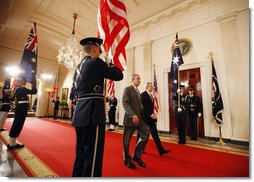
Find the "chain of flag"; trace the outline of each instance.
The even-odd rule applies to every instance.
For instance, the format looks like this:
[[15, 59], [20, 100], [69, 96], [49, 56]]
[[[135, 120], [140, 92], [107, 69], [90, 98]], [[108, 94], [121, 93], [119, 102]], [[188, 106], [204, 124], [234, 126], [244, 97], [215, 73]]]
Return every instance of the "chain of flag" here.
[[154, 110], [157, 114], [159, 109], [158, 99], [157, 94], [158, 96], [158, 91], [157, 80], [155, 70], [154, 68], [154, 75], [153, 84], [153, 88], [154, 102]]
[[219, 87], [217, 76], [213, 61], [213, 58], [211, 58], [212, 60], [212, 100], [213, 114], [215, 121], [216, 119], [217, 124], [221, 124], [223, 122], [222, 114], [223, 108], [224, 110], [223, 101], [221, 95], [221, 93]]
[[108, 53], [109, 59], [111, 59], [114, 65], [123, 71], [124, 70], [126, 69], [126, 54], [125, 47], [129, 41], [130, 35], [129, 25], [127, 19], [127, 13], [126, 8], [125, 6], [121, 0], [100, 0], [100, 4], [99, 5], [97, 18], [98, 24], [99, 38], [103, 39], [103, 43], [104, 49], [109, 52]]
[[171, 71], [170, 71], [172, 83], [172, 92], [175, 93], [177, 92], [178, 86], [178, 72], [180, 65], [184, 63], [178, 43], [178, 35], [176, 32], [176, 38], [174, 44], [174, 48], [171, 64]]
[[38, 40], [36, 30], [36, 24], [35, 22], [29, 33], [27, 41], [25, 45], [24, 52], [20, 63], [20, 67], [25, 71], [25, 77], [27, 82], [32, 84], [35, 85], [36, 83], [37, 64], [37, 56], [38, 50], [37, 52], [38, 46]]
[[50, 95], [51, 100], [54, 100], [56, 92], [57, 92], [58, 87], [57, 86], [57, 82], [55, 77], [54, 85], [53, 83], [52, 91]]

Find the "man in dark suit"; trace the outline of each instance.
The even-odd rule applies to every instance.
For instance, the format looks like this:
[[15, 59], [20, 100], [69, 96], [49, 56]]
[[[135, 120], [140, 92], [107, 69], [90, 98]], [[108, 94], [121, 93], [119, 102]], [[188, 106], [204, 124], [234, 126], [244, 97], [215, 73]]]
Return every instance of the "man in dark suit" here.
[[200, 117], [201, 117], [201, 103], [199, 97], [195, 96], [194, 94], [194, 90], [191, 86], [189, 89], [189, 95], [187, 95], [185, 101], [186, 99], [186, 107], [188, 114], [189, 123], [190, 129], [190, 134], [191, 140], [197, 140], [197, 118]]
[[[128, 86], [124, 90], [122, 101], [125, 112], [123, 126], [124, 124], [123, 139], [124, 165], [132, 169], [136, 169], [136, 165], [132, 163], [132, 160], [136, 162], [142, 167], [146, 167], [145, 163], [141, 160], [141, 156], [144, 151], [146, 145], [148, 141], [150, 133], [148, 128], [143, 119], [141, 115], [141, 102], [140, 93], [138, 89], [138, 87], [140, 84], [140, 77], [137, 73], [132, 76], [131, 82], [132, 80], [132, 85]], [[131, 139], [133, 135], [136, 130], [140, 134], [140, 138], [135, 147], [132, 159], [129, 153], [129, 147]]]
[[157, 116], [154, 112], [154, 101], [152, 92], [153, 90], [153, 86], [151, 82], [148, 82], [146, 85], [146, 91], [144, 91], [141, 95], [142, 109], [145, 120], [145, 122], [148, 126], [151, 134], [153, 138], [160, 156], [161, 155], [171, 152], [169, 151], [171, 150], [165, 150], [161, 143], [160, 138], [159, 139], [156, 123], [157, 125]]
[[[184, 85], [180, 85], [180, 89], [177, 90], [177, 95], [173, 96], [173, 100], [177, 101], [176, 102], [175, 113], [177, 124], [179, 140], [178, 143], [181, 144], [186, 144], [186, 130], [185, 126], [187, 113], [186, 108], [186, 104], [185, 99], [186, 95], [184, 93]], [[179, 103], [178, 104], [178, 99], [179, 95], [180, 97]]]
[[105, 136], [105, 126], [106, 122], [103, 90], [104, 84], [104, 77], [113, 80], [118, 81], [123, 79], [123, 75], [120, 69], [116, 67], [112, 64], [108, 65], [101, 59], [99, 57], [101, 53], [101, 47], [102, 39], [91, 37], [90, 38], [86, 38], [80, 41], [80, 43], [83, 47], [85, 54], [85, 56], [76, 69], [73, 79], [73, 83], [78, 99], [71, 124], [75, 127], [76, 135], [76, 156], [72, 176], [75, 177], [100, 177], [102, 174], [102, 167]]

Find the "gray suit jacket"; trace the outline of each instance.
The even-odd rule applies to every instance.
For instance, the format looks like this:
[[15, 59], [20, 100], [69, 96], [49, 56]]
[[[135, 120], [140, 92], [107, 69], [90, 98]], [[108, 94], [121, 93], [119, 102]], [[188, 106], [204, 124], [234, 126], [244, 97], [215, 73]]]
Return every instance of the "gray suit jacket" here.
[[133, 85], [126, 87], [123, 94], [122, 101], [125, 112], [124, 119], [124, 123], [123, 121], [124, 126], [136, 126], [140, 124], [134, 124], [133, 121], [132, 117], [135, 115], [137, 115], [139, 119], [139, 123], [143, 122], [143, 120], [141, 114], [141, 101], [138, 94]]

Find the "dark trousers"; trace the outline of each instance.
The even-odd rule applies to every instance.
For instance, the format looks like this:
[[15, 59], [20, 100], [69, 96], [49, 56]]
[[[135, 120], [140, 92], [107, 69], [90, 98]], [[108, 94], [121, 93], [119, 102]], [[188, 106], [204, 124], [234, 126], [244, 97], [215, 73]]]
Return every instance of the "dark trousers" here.
[[189, 117], [190, 132], [190, 137], [193, 138], [197, 138], [197, 117], [193, 116], [189, 116], [188, 119]]
[[176, 114], [177, 122], [178, 132], [179, 138], [179, 142], [187, 143], [186, 142], [186, 130], [185, 126], [186, 120], [186, 112], [180, 112], [182, 113], [178, 113]]
[[57, 119], [58, 111], [58, 109], [54, 109], [53, 118], [56, 119]]
[[150, 132], [149, 134], [149, 130], [146, 124], [142, 121], [138, 126], [124, 126], [123, 137], [123, 143], [124, 157], [124, 161], [125, 163], [129, 163], [132, 160], [130, 155], [129, 152], [129, 148], [131, 139], [135, 131], [137, 130], [140, 135], [140, 139], [139, 140], [136, 144], [133, 154], [133, 157], [138, 158], [140, 159], [142, 154], [143, 153], [149, 138]]
[[103, 125], [95, 125], [97, 126], [81, 127], [75, 127], [76, 133], [76, 157], [74, 162], [74, 166], [72, 176], [75, 177], [101, 177], [102, 175], [103, 151], [104, 152], [105, 130], [105, 126]]
[[[158, 152], [161, 153], [164, 149], [162, 145], [158, 134], [156, 122], [151, 123], [147, 124], [148, 127], [153, 139], [156, 146]], [[139, 133], [137, 135], [137, 139], [136, 141], [137, 143], [140, 137]]]
[[110, 124], [115, 125], [116, 123], [115, 119], [116, 109], [110, 109], [108, 113], [109, 121]]
[[12, 126], [10, 130], [9, 136], [13, 138], [15, 138], [19, 136], [21, 132], [27, 115], [28, 109], [28, 104], [17, 104], [15, 108], [15, 113], [14, 120]]

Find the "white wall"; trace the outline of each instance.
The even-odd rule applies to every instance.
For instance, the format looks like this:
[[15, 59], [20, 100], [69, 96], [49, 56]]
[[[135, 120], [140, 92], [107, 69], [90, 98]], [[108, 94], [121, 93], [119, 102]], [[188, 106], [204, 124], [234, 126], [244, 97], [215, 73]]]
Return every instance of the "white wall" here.
[[[215, 65], [224, 103], [224, 112], [223, 117], [224, 123], [222, 127], [223, 137], [238, 140], [249, 141], [249, 75], [249, 46], [249, 16], [248, 1], [234, 0], [226, 0], [224, 1], [204, 1], [203, 4], [191, 4], [192, 1], [185, 1], [181, 4], [165, 11], [132, 27], [131, 38], [127, 47], [135, 50], [134, 59], [134, 72], [138, 71], [141, 75], [141, 79], [145, 79], [142, 73], [148, 70], [142, 70], [146, 60], [142, 60], [143, 55], [142, 48], [146, 42], [152, 41], [151, 51], [152, 63], [156, 65], [156, 71], [158, 83], [160, 108], [158, 126], [159, 130], [169, 131], [169, 126], [167, 73], [170, 71], [170, 67], [172, 55], [170, 49], [175, 39], [175, 32], [179, 32], [179, 38], [187, 38], [191, 40], [193, 44], [193, 48], [191, 53], [184, 57], [184, 64], [180, 69], [187, 69], [199, 67], [201, 71], [201, 80], [203, 95], [205, 136], [209, 136], [218, 137], [218, 125], [212, 120], [211, 93], [211, 62], [208, 53], [213, 52]], [[236, 51], [239, 47], [239, 53], [228, 53], [225, 44], [226, 38], [231, 35], [224, 35], [223, 31], [226, 27], [240, 38], [232, 42]], [[231, 69], [226, 59], [234, 54], [240, 58], [239, 62], [235, 61], [237, 66], [233, 73], [226, 71]], [[229, 26], [220, 20], [229, 21]], [[239, 89], [239, 83], [241, 83], [241, 89]], [[232, 30], [231, 24], [235, 25]], [[233, 74], [238, 75], [232, 78]], [[231, 89], [236, 90], [232, 93]], [[233, 93], [237, 93], [236, 97]], [[175, 11], [177, 8], [179, 12]]]

